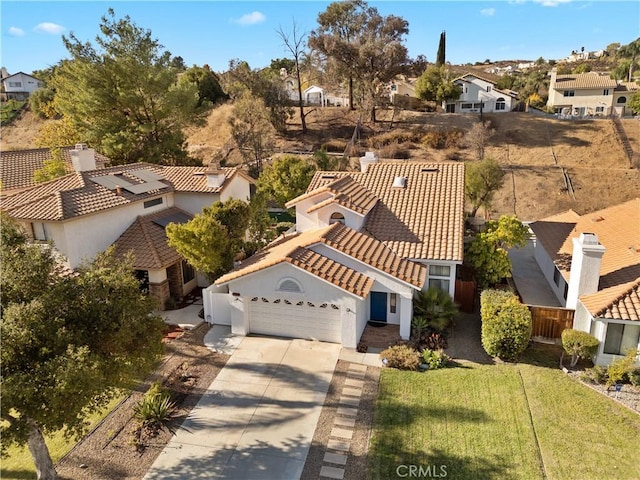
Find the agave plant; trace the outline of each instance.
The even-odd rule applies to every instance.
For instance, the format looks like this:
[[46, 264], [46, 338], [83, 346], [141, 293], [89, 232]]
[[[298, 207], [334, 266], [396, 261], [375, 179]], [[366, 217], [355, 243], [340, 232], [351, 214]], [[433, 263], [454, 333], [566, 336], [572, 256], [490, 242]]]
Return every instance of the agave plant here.
[[449, 294], [445, 291], [436, 287], [430, 287], [425, 291], [420, 291], [414, 299], [414, 320], [421, 317], [425, 319], [427, 327], [440, 332], [444, 330], [451, 322], [457, 313], [458, 308]]

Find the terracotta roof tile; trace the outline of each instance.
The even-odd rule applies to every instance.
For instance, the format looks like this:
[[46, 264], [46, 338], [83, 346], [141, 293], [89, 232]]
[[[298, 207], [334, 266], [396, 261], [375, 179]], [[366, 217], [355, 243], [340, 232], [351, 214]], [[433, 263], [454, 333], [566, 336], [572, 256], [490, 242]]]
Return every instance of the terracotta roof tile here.
[[555, 87], [556, 90], [577, 89], [611, 88], [612, 89], [616, 88], [618, 84], [616, 80], [612, 79], [607, 75], [602, 75], [591, 73], [584, 73], [582, 74], [575, 74], [557, 75]]
[[[34, 172], [39, 169], [43, 168], [44, 162], [52, 158], [50, 149], [46, 148], [37, 149], [6, 151], [0, 152], [0, 176], [3, 194], [37, 185], [33, 180]], [[66, 165], [68, 174], [73, 172], [70, 151], [76, 147], [62, 147], [60, 150]], [[109, 158], [97, 152], [95, 155], [97, 166], [104, 166], [111, 162]]]
[[366, 295], [371, 287], [373, 280], [362, 274], [314, 251], [313, 245], [322, 243], [346, 254], [418, 288], [423, 285], [426, 274], [426, 266], [402, 259], [376, 239], [363, 233], [357, 232], [341, 224], [335, 224], [323, 229], [306, 231], [278, 240], [248, 259], [234, 270], [216, 280], [215, 284], [223, 284], [247, 275], [284, 262], [291, 263], [350, 292], [362, 297]]
[[177, 251], [168, 245], [165, 229], [153, 221], [163, 219], [181, 213], [191, 218], [191, 214], [174, 207], [152, 214], [138, 217], [134, 222], [114, 243], [116, 256], [123, 257], [128, 253], [133, 254], [134, 268], [145, 270], [166, 268], [184, 259]]
[[[309, 196], [321, 191], [337, 178], [348, 176], [365, 188], [379, 199], [377, 203], [368, 215], [365, 225], [366, 231], [389, 247], [398, 255], [404, 258], [423, 260], [429, 259], [462, 261], [463, 255], [464, 211], [464, 165], [459, 163], [381, 162], [369, 165], [366, 172], [316, 172], [304, 196]], [[400, 188], [392, 186], [395, 177], [407, 177], [406, 188]]]
[[[70, 174], [4, 198], [0, 202], [0, 209], [8, 212], [10, 216], [20, 219], [60, 221], [131, 203], [145, 200], [171, 191], [217, 193], [223, 191], [235, 175], [246, 176], [237, 168], [227, 168], [223, 169], [227, 174], [227, 179], [220, 187], [212, 188], [207, 186], [206, 176], [197, 174], [204, 169], [200, 167], [161, 166], [145, 163], [137, 163], [121, 166], [116, 166], [99, 170]], [[111, 175], [124, 179], [132, 184], [140, 184], [144, 181], [135, 176], [135, 170], [148, 170], [164, 177], [163, 183], [167, 187], [138, 194], [131, 193], [122, 187], [120, 194], [91, 180], [96, 177]]]
[[634, 282], [624, 284], [598, 292], [594, 294], [582, 296], [580, 300], [595, 317], [624, 320], [640, 321], [640, 278]]
[[327, 193], [332, 194], [330, 198], [311, 207], [308, 211], [308, 213], [322, 208], [327, 205], [334, 204], [339, 204], [362, 215], [366, 215], [375, 205], [379, 199], [375, 195], [353, 179], [351, 176], [347, 175], [338, 178], [322, 187], [320, 192], [315, 192], [311, 194], [305, 194], [291, 201], [286, 204], [287, 208], [290, 208], [300, 201], [320, 193]]

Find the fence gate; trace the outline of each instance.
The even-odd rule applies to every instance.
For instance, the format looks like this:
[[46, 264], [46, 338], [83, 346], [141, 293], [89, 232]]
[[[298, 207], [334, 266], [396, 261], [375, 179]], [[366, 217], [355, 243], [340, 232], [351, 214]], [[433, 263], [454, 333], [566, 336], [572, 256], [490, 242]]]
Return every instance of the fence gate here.
[[528, 305], [530, 311], [532, 316], [532, 323], [533, 329], [532, 334], [532, 338], [555, 339], [561, 338], [562, 330], [573, 327], [574, 310], [561, 308], [549, 307], [544, 307]]

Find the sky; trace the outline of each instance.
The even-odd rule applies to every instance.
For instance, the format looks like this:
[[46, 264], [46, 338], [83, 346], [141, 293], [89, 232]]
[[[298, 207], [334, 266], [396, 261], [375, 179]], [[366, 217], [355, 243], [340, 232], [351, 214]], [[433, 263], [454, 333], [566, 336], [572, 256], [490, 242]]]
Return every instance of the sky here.
[[[128, 15], [137, 26], [152, 31], [152, 36], [175, 56], [182, 56], [187, 66], [208, 64], [214, 71], [225, 72], [231, 59], [246, 60], [252, 68], [267, 67], [272, 59], [290, 56], [277, 33], [278, 28], [290, 33], [295, 22], [299, 31], [309, 32], [317, 27], [317, 17], [331, 2], [307, 0], [231, 1], [102, 1], [59, 1], [1, 0], [0, 5], [1, 42], [0, 62], [11, 74], [21, 71], [28, 73], [53, 65], [68, 55], [61, 38], [72, 33], [83, 42], [89, 41], [95, 45], [101, 18], [111, 6], [118, 19]], [[574, 50], [597, 51], [612, 43], [628, 44], [640, 36], [640, 2], [636, 0], [522, 0], [466, 1], [450, 0], [370, 1], [369, 5], [377, 8], [381, 14], [401, 16], [409, 22], [409, 34], [404, 38], [411, 58], [423, 54], [430, 63], [435, 60], [441, 31], [446, 31], [446, 60], [454, 64], [476, 63], [486, 60], [535, 60], [541, 57], [555, 60], [566, 57]]]

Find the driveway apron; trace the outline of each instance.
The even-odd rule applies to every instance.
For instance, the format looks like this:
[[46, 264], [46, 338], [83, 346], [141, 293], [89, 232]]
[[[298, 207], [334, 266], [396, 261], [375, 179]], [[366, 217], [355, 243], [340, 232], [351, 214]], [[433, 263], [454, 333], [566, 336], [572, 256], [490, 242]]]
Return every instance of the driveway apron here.
[[303, 340], [256, 337], [245, 337], [229, 360], [151, 467], [143, 479], [148, 480], [215, 478], [256, 480], [263, 479], [300, 479], [306, 458], [340, 351], [341, 345]]

